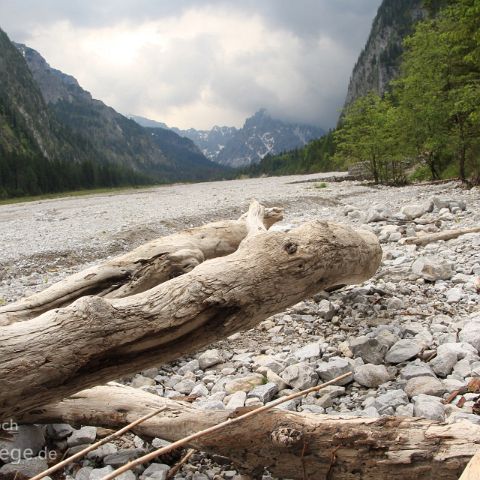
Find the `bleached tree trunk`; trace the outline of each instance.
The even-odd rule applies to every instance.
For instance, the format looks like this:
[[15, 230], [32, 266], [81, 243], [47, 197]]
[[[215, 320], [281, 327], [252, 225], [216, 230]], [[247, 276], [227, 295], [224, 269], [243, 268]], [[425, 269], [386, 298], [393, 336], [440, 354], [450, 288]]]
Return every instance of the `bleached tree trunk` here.
[[252, 227], [256, 234], [243, 240], [238, 250], [227, 256], [206, 261], [189, 272], [143, 292], [126, 298], [82, 297], [65, 307], [48, 311], [37, 317], [0, 327], [0, 419], [20, 416], [23, 412], [64, 398], [78, 391], [173, 360], [241, 330], [249, 329], [266, 318], [321, 290], [335, 285], [359, 283], [371, 277], [380, 265], [382, 252], [375, 234], [328, 222], [312, 221], [288, 232], [266, 232], [254, 221]]
[[[200, 450], [227, 456], [242, 469], [259, 479], [265, 466], [273, 474], [281, 478], [327, 480], [387, 479], [392, 480], [456, 480], [469, 460], [477, 451], [480, 440], [480, 427], [469, 422], [464, 422], [448, 425], [425, 419], [401, 417], [360, 418], [290, 412], [274, 409], [240, 423], [232, 425], [213, 435], [200, 438], [190, 446]], [[119, 428], [165, 405], [165, 410], [136, 427], [135, 432], [143, 437], [158, 437], [172, 441], [178, 440], [198, 431], [203, 430], [235, 416], [235, 412], [222, 410], [201, 410], [189, 404], [159, 397], [141, 390], [117, 384], [111, 384], [79, 392], [61, 403], [44, 407], [31, 414], [26, 415], [21, 419], [28, 422], [62, 422]]]
[[[72, 275], [40, 292], [0, 308], [0, 326], [32, 318], [52, 309], [65, 306], [85, 295], [94, 295], [109, 298], [121, 298], [140, 293], [181, 274], [188, 272], [207, 259], [224, 256], [234, 252], [247, 234], [247, 215], [243, 215], [237, 220], [219, 221], [151, 241], [127, 253]], [[268, 208], [258, 219], [266, 228], [283, 219], [283, 210], [279, 208]]]

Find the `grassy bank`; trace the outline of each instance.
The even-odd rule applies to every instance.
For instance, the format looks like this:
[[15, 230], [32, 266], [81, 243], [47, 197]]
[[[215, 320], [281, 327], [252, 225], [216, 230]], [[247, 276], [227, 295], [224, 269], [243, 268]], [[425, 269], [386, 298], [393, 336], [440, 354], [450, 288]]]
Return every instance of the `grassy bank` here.
[[75, 197], [90, 195], [127, 193], [137, 191], [150, 189], [158, 187], [158, 185], [148, 185], [150, 186], [127, 187], [122, 187], [102, 188], [78, 190], [73, 191], [29, 196], [6, 198], [8, 199], [0, 199], [0, 205], [6, 205], [20, 203], [30, 202], [60, 198]]

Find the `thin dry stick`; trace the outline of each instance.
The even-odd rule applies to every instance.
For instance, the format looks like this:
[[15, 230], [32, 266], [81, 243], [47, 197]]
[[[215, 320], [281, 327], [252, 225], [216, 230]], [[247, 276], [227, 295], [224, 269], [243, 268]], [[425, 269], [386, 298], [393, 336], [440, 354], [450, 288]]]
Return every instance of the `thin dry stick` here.
[[136, 420], [119, 430], [111, 434], [99, 441], [78, 452], [55, 465], [31, 478], [30, 480], [39, 480], [46, 476], [47, 476], [74, 461], [82, 457], [91, 451], [115, 438], [120, 436], [139, 424], [165, 410], [167, 406], [165, 406], [150, 413]]
[[322, 389], [352, 375], [352, 373], [348, 372], [320, 385], [309, 388], [282, 398], [249, 412], [232, 419], [228, 419], [225, 421], [172, 443], [170, 445], [163, 447], [128, 463], [102, 478], [101, 480], [110, 480], [131, 469], [137, 466], [150, 461], [173, 450], [183, 446], [199, 438], [246, 419], [264, 412], [290, 400], [297, 398]]
[[193, 454], [195, 451], [194, 449], [190, 449], [176, 465], [169, 470], [166, 478], [168, 479], [173, 477], [180, 469], [189, 459]]

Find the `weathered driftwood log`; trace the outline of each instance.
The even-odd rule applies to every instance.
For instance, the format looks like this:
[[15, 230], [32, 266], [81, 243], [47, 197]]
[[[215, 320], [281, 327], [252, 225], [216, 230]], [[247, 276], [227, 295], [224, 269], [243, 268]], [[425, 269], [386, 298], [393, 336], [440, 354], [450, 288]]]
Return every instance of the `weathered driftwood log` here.
[[244, 240], [238, 250], [227, 256], [206, 261], [189, 272], [139, 294], [125, 298], [83, 297], [63, 308], [48, 311], [38, 317], [0, 327], [0, 418], [14, 418], [26, 410], [60, 400], [80, 390], [175, 359], [238, 331], [250, 328], [264, 319], [323, 289], [334, 285], [359, 283], [371, 277], [381, 262], [381, 248], [374, 234], [327, 222], [314, 221], [287, 232], [261, 232]]
[[478, 480], [480, 477], [480, 450], [477, 450], [476, 454], [470, 460], [462, 474], [459, 480]]
[[[189, 271], [205, 260], [230, 254], [235, 251], [247, 234], [247, 224], [248, 218], [246, 214], [235, 220], [219, 221], [151, 241], [127, 253], [72, 275], [40, 292], [0, 308], [0, 326], [32, 318], [52, 309], [64, 306], [85, 295], [95, 295], [107, 298], [120, 298], [143, 292], [159, 284]], [[259, 218], [266, 228], [283, 219], [283, 210], [279, 208], [268, 208]]]
[[403, 243], [408, 244], [412, 244], [422, 246], [426, 245], [430, 243], [442, 240], [449, 240], [457, 238], [460, 236], [471, 233], [476, 233], [480, 232], [480, 226], [475, 227], [447, 230], [431, 234], [413, 237], [404, 238]]
[[[367, 418], [340, 417], [291, 412], [274, 409], [258, 416], [228, 427], [212, 435], [200, 438], [190, 446], [200, 450], [227, 456], [249, 473], [260, 474], [265, 466], [275, 475], [283, 478], [324, 480], [382, 479], [417, 480], [425, 479], [456, 480], [469, 460], [480, 446], [480, 427], [469, 422], [448, 425], [424, 419], [401, 417]], [[119, 428], [165, 405], [166, 410], [138, 425], [135, 430], [139, 436], [158, 437], [174, 441], [217, 424], [236, 414], [231, 411], [203, 411], [189, 404], [166, 399], [116, 383], [79, 392], [58, 404], [46, 406], [21, 418], [28, 422], [62, 422]]]

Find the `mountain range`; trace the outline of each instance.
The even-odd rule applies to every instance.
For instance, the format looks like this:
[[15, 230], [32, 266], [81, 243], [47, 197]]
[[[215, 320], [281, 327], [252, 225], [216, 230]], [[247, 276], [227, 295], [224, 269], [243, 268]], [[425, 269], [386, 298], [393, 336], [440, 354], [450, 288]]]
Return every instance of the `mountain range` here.
[[114, 185], [120, 183], [143, 183], [203, 180], [222, 177], [226, 171], [223, 167], [207, 159], [192, 141], [171, 131], [160, 132], [156, 129], [144, 128], [98, 100], [80, 86], [75, 78], [51, 67], [38, 52], [24, 45], [12, 43], [4, 32], [0, 30], [0, 195], [23, 194], [82, 187]]
[[[81, 87], [75, 78], [51, 67], [39, 53], [24, 45], [12, 43], [4, 32], [0, 31], [0, 197], [82, 188], [128, 184], [206, 180], [233, 176], [231, 167], [261, 167], [252, 171], [273, 172], [297, 172], [331, 168], [334, 145], [331, 135], [319, 139], [325, 133], [318, 127], [285, 122], [274, 118], [263, 108], [247, 119], [241, 128], [216, 126], [209, 130], [169, 128], [166, 124], [136, 116], [128, 118], [102, 102]], [[405, 36], [412, 32], [416, 23], [429, 13], [421, 0], [383, 0], [373, 21], [371, 32], [351, 75], [345, 106], [372, 89], [383, 94], [398, 73]], [[438, 2], [434, 0], [428, 3], [433, 11]], [[288, 162], [296, 163], [295, 168], [286, 166]], [[282, 153], [294, 149], [290, 154]]]
[[[173, 127], [169, 129], [193, 141], [207, 158], [219, 164], [231, 167], [242, 167], [258, 163], [262, 159], [269, 154], [276, 154], [304, 146], [311, 140], [320, 137], [325, 133], [321, 128], [309, 125], [286, 122], [273, 118], [265, 109], [261, 109], [246, 120], [241, 128], [222, 126], [215, 126], [210, 130], [197, 130], [192, 128], [184, 130]], [[155, 121], [136, 115], [129, 116], [143, 127], [170, 128], [164, 123]]]

